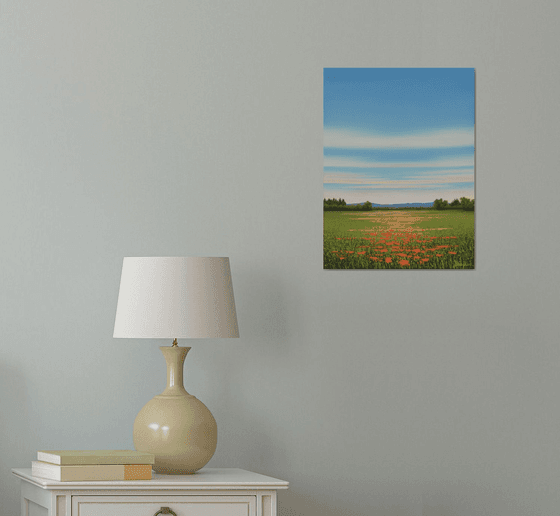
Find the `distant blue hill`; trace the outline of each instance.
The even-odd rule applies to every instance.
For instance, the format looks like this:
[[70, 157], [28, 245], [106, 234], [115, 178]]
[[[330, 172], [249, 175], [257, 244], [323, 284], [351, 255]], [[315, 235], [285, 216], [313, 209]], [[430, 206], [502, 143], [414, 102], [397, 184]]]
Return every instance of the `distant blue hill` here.
[[[429, 208], [433, 207], [433, 201], [428, 203], [414, 203], [392, 204], [380, 204], [372, 203], [372, 207], [383, 208]], [[348, 206], [353, 206], [362, 205], [365, 203], [354, 203], [352, 204], [348, 204]]]

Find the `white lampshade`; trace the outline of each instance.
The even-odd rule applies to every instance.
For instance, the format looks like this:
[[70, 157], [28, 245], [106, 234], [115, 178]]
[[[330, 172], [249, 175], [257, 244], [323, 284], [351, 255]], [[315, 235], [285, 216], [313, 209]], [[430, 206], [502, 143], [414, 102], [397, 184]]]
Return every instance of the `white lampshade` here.
[[161, 339], [190, 338], [230, 338], [239, 336], [229, 260], [227, 257], [125, 257], [123, 263], [114, 330], [114, 338], [146, 338]]

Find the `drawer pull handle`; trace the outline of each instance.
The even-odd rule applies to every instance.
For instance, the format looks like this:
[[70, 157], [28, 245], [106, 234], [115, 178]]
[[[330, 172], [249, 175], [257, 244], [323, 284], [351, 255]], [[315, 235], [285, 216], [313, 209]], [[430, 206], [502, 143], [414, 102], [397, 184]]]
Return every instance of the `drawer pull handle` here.
[[153, 515], [156, 516], [157, 516], [161, 514], [170, 514], [174, 516], [177, 516], [175, 512], [173, 511], [168, 507], [161, 507], [161, 509]]

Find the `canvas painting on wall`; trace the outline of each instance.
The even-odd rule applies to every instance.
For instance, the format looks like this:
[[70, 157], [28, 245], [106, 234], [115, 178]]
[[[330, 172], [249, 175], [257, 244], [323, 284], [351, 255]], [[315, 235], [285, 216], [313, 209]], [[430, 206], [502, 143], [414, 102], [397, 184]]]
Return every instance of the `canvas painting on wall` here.
[[324, 140], [323, 269], [475, 269], [475, 70], [471, 68], [324, 68], [324, 109], [323, 132]]

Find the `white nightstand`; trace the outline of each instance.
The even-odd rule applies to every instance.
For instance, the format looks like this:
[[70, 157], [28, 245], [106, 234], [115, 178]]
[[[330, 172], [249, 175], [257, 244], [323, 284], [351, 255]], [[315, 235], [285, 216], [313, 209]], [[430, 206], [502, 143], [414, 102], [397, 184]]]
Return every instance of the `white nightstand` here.
[[277, 516], [277, 490], [288, 488], [289, 482], [239, 469], [205, 468], [192, 475], [169, 475], [153, 474], [152, 480], [132, 481], [59, 482], [31, 476], [31, 468], [11, 470], [14, 475], [21, 479], [21, 516], [150, 516], [168, 514], [180, 516]]

